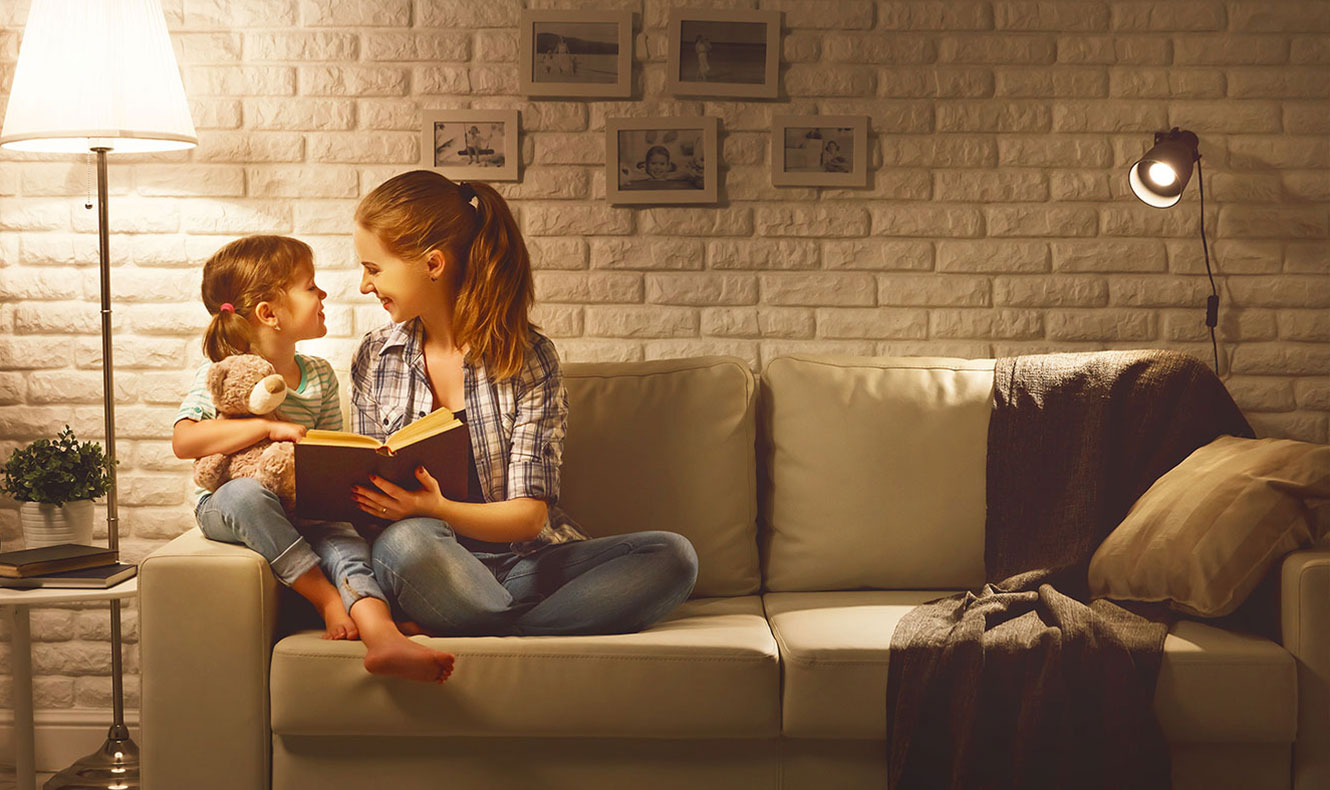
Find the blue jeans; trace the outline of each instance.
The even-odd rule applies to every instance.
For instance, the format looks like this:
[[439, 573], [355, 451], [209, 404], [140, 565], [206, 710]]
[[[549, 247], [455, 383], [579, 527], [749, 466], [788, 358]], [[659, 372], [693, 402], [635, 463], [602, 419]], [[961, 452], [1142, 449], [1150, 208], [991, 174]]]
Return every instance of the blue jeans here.
[[372, 545], [373, 566], [381, 588], [389, 593], [399, 611], [431, 634], [440, 636], [613, 634], [637, 632], [664, 617], [689, 596], [697, 579], [696, 551], [686, 537], [663, 531], [641, 532], [548, 546], [524, 556], [504, 551], [473, 550], [475, 543], [459, 538], [447, 523], [433, 518], [411, 518], [391, 524]]
[[277, 579], [288, 586], [317, 564], [337, 589], [347, 610], [360, 598], [373, 597], [387, 601], [370, 565], [370, 546], [349, 523], [298, 520], [298, 529], [287, 517], [277, 496], [249, 478], [238, 478], [227, 482], [210, 495], [202, 496], [196, 508], [196, 519], [204, 535], [212, 540], [242, 544], [262, 555], [269, 563]]

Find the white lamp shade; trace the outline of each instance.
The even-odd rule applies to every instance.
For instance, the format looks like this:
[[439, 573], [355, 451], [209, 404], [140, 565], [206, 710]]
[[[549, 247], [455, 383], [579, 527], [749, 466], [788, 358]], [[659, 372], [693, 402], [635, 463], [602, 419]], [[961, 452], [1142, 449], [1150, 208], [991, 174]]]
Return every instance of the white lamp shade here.
[[125, 153], [178, 150], [196, 146], [197, 138], [159, 0], [32, 0], [0, 139], [0, 146], [25, 151], [83, 154], [98, 146]]

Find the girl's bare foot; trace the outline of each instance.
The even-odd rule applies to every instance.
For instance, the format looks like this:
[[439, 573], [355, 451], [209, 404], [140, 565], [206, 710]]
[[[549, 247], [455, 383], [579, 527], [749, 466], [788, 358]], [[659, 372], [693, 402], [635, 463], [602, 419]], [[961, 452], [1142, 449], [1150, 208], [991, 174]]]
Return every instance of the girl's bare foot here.
[[339, 597], [324, 603], [321, 613], [324, 620], [326, 629], [322, 638], [329, 640], [355, 640], [359, 638], [359, 631], [353, 620], [346, 611]]
[[376, 640], [373, 646], [368, 648], [364, 661], [365, 669], [373, 674], [394, 676], [417, 681], [443, 683], [451, 676], [455, 659], [452, 654], [434, 650], [421, 643], [403, 637], [399, 639], [382, 641]]

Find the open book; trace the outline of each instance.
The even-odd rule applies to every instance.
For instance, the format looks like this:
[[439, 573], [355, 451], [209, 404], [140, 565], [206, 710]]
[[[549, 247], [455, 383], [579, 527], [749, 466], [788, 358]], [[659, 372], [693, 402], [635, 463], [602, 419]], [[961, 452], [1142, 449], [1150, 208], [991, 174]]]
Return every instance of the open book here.
[[468, 491], [469, 430], [447, 408], [441, 408], [409, 424], [392, 434], [382, 443], [371, 437], [343, 431], [310, 430], [295, 446], [296, 514], [299, 518], [371, 524], [379, 521], [361, 510], [352, 498], [351, 490], [356, 484], [372, 488], [369, 478], [373, 473], [409, 490], [421, 488], [413, 470], [423, 465], [438, 482], [443, 496], [453, 500], [466, 500]]

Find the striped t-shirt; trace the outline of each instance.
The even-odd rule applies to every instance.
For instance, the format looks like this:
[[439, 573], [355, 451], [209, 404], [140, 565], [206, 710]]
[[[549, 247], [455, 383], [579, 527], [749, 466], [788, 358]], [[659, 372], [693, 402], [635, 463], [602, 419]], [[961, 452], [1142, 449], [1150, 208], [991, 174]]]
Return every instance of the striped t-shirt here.
[[[301, 372], [301, 383], [294, 389], [288, 389], [286, 398], [276, 412], [277, 418], [301, 425], [309, 429], [342, 430], [343, 425], [338, 382], [329, 362], [318, 357], [296, 353], [295, 360]], [[211, 394], [207, 388], [207, 375], [212, 363], [207, 361], [197, 370], [189, 390], [176, 415], [175, 422], [185, 419], [198, 420], [215, 419], [216, 413]], [[196, 489], [195, 496], [196, 503], [198, 498], [206, 490]]]

